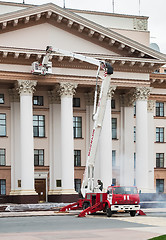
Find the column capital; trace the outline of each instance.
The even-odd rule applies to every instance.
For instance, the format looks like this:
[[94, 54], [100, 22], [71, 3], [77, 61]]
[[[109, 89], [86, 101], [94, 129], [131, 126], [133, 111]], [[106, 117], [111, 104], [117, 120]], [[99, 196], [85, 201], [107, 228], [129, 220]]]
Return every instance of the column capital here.
[[18, 80], [18, 85], [17, 89], [19, 93], [20, 94], [24, 94], [28, 95], [33, 94], [35, 90], [35, 86], [37, 85], [37, 81], [25, 80]]
[[147, 108], [148, 112], [153, 112], [155, 107], [155, 102], [157, 101], [153, 100], [148, 100], [148, 103]]
[[13, 89], [9, 89], [9, 94], [10, 102], [19, 102], [20, 100], [18, 92], [16, 88], [11, 88]]
[[134, 95], [136, 100], [147, 100], [150, 94], [150, 88], [146, 87], [136, 87], [135, 90]]
[[59, 91], [60, 93], [60, 89], [59, 85], [56, 85], [54, 89], [52, 91], [48, 91], [49, 104], [50, 103], [51, 104], [55, 103], [56, 104], [60, 104], [61, 100], [60, 99], [60, 95]]
[[76, 92], [77, 84], [73, 83], [60, 83], [60, 85], [59, 92], [61, 97], [66, 96], [74, 97], [72, 96], [74, 96]]
[[112, 98], [115, 92], [116, 88], [116, 86], [110, 86], [108, 92], [107, 96], [108, 98]]

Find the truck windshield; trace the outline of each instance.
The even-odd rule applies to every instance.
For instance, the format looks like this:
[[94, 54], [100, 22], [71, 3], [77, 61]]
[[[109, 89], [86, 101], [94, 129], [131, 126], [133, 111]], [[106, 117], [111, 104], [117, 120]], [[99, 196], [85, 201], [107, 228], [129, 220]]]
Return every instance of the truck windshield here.
[[137, 188], [135, 187], [116, 187], [114, 188], [113, 189], [113, 193], [116, 194], [137, 194]]

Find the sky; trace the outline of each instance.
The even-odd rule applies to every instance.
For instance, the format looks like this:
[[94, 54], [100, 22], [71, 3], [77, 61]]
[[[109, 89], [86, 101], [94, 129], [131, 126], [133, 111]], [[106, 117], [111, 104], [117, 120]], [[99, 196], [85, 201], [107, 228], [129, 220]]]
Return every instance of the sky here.
[[[166, 29], [165, 31], [166, 25], [166, 0], [82, 0], [28, 0], [24, 0], [25, 4], [33, 4], [38, 5], [47, 3], [51, 2], [63, 8], [65, 1], [65, 7], [68, 8], [78, 9], [85, 10], [89, 10], [107, 12], [111, 12], [119, 13], [135, 15], [147, 16], [149, 17], [148, 24], [148, 29], [150, 32], [150, 42], [154, 42], [158, 44], [161, 52], [166, 54]], [[1, 0], [5, 2], [12, 2], [23, 3], [23, 0]], [[113, 7], [114, 4], [114, 9]]]

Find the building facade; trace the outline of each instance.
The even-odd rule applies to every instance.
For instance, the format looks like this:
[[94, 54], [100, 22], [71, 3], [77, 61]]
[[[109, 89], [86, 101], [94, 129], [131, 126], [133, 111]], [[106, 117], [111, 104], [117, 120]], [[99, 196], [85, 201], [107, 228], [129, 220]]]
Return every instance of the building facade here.
[[104, 119], [96, 156], [95, 169], [95, 181], [100, 178], [104, 184], [104, 189], [113, 183], [123, 185], [136, 185], [141, 192], [166, 192], [166, 167], [164, 141], [164, 131], [166, 123], [164, 115], [166, 90], [164, 74], [153, 73], [166, 63], [166, 56], [154, 50], [149, 47], [149, 32], [147, 28], [147, 17], [123, 15], [64, 9], [50, 3], [38, 6], [0, 2], [0, 60], [0, 193], [2, 202], [32, 203], [40, 201], [65, 202], [73, 201], [77, 199], [84, 173], [91, 132], [93, 125], [92, 117], [94, 92], [97, 68], [91, 64], [57, 53], [51, 54], [52, 69], [53, 73], [49, 75], [36, 75], [31, 73], [31, 64], [36, 61], [41, 62], [47, 45], [110, 62], [114, 69], [110, 84]]

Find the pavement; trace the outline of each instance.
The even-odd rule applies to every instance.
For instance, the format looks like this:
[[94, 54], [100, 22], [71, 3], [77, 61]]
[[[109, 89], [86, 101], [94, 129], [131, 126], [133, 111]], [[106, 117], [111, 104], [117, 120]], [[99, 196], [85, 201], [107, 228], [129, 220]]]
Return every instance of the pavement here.
[[[113, 218], [124, 222], [134, 223], [143, 225], [141, 227], [115, 228], [89, 230], [83, 229], [78, 231], [78, 229], [67, 231], [62, 231], [54, 230], [56, 231], [38, 232], [39, 231], [31, 232], [22, 232], [4, 233], [0, 233], [0, 240], [23, 240], [21, 239], [29, 240], [53, 240], [70, 239], [89, 240], [87, 239], [98, 240], [122, 239], [125, 240], [145, 240], [162, 235], [166, 235], [166, 208], [149, 208], [145, 209], [141, 209], [148, 215], [144, 216], [129, 217], [127, 213], [125, 217], [123, 214], [117, 214], [112, 218], [107, 218], [105, 214], [89, 215], [85, 218], [91, 219], [94, 218], [106, 219], [106, 221], [111, 221]], [[73, 216], [78, 216], [81, 210], [72, 211], [64, 213], [60, 213], [59, 209], [68, 204], [60, 203], [62, 204], [46, 203], [41, 204], [0, 204], [0, 208], [5, 210], [0, 212], [0, 218], [19, 217], [42, 216]]]

